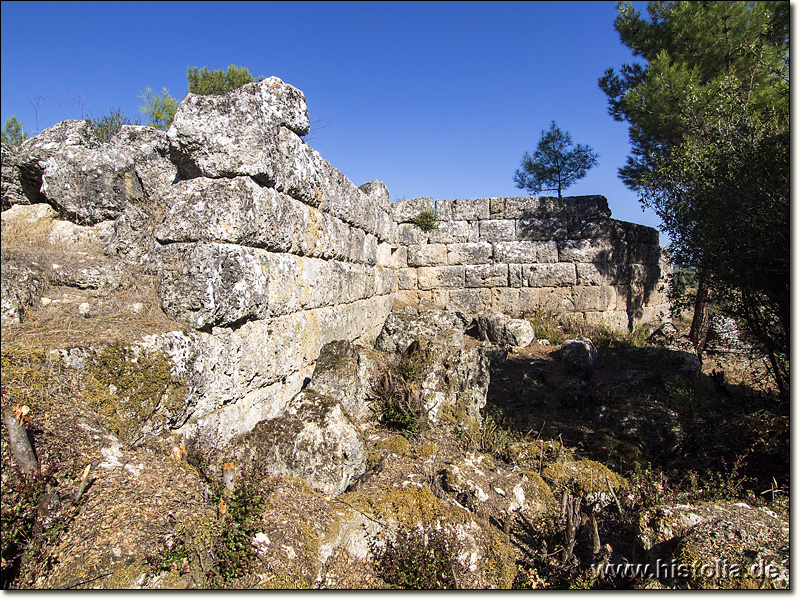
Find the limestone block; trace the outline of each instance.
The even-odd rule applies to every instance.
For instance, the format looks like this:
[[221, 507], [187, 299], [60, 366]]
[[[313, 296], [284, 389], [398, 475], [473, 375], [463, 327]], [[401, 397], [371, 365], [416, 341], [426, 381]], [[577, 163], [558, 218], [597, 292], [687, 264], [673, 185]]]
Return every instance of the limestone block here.
[[481, 199], [457, 199], [452, 201], [452, 220], [465, 220], [469, 221], [490, 219], [489, 204], [489, 198]]
[[505, 198], [499, 197], [493, 197], [489, 198], [490, 212], [490, 217], [494, 219], [500, 219], [505, 218], [504, 211], [505, 213]]
[[547, 242], [543, 241], [507, 241], [495, 243], [493, 255], [495, 262], [512, 263], [553, 263], [558, 262], [558, 248], [556, 242], [552, 241]]
[[630, 264], [630, 281], [634, 283], [641, 283], [646, 284], [657, 283], [661, 277], [661, 270], [658, 264]]
[[164, 310], [178, 321], [197, 329], [235, 324], [244, 320], [269, 318], [302, 310], [353, 302], [377, 293], [391, 293], [395, 280], [392, 269], [294, 256], [228, 244], [197, 243], [193, 244], [170, 244], [161, 251], [159, 275], [159, 290]]
[[401, 200], [391, 203], [388, 208], [388, 213], [394, 222], [399, 223], [411, 223], [420, 213], [428, 211], [434, 211], [434, 203], [432, 197], [422, 197], [405, 200]]
[[449, 221], [453, 220], [453, 201], [445, 199], [437, 199], [435, 202], [435, 213], [438, 220], [445, 221]]
[[508, 265], [502, 264], [487, 264], [483, 265], [467, 265], [465, 268], [465, 284], [467, 288], [482, 287], [492, 288], [508, 286]]
[[590, 285], [616, 285], [623, 284], [630, 280], [630, 269], [629, 265], [618, 263], [576, 263], [577, 281], [577, 285], [583, 286]]
[[612, 219], [608, 221], [616, 228], [615, 237], [623, 240], [627, 242], [634, 242], [659, 245], [659, 233], [657, 229], [638, 224]]
[[397, 236], [399, 244], [407, 246], [416, 245], [422, 245], [428, 243], [428, 233], [415, 224], [409, 223], [402, 223], [398, 225]]
[[558, 242], [559, 262], [592, 263], [627, 263], [627, 250], [624, 243], [607, 240], [590, 240], [567, 240]]
[[488, 220], [483, 220], [479, 222], [479, 231], [480, 241], [497, 242], [511, 241], [515, 240], [516, 235], [515, 231], [516, 225], [514, 219], [490, 219]]
[[407, 259], [409, 267], [424, 267], [446, 265], [448, 264], [447, 255], [447, 246], [443, 244], [426, 244], [424, 245], [412, 245], [408, 247]]
[[389, 190], [385, 184], [380, 180], [376, 179], [360, 185], [358, 189], [365, 193], [370, 200], [371, 203], [387, 211], [391, 202]]
[[568, 239], [568, 230], [567, 223], [563, 218], [543, 217], [541, 218], [531, 217], [517, 219], [516, 236], [518, 240], [558, 241]]
[[628, 314], [623, 311], [587, 311], [584, 318], [587, 326], [592, 327], [596, 327], [600, 325], [604, 325], [616, 331], [624, 332], [628, 331]]
[[395, 268], [402, 268], [407, 267], [407, 247], [403, 246], [393, 247], [391, 252], [390, 267]]
[[416, 269], [408, 268], [401, 268], [397, 270], [398, 288], [401, 290], [417, 289], [417, 276]]
[[376, 265], [385, 267], [392, 266], [392, 249], [391, 245], [387, 241], [382, 243], [378, 244], [377, 248], [376, 257]]
[[543, 264], [537, 264], [523, 265], [523, 279], [529, 287], [554, 287], [573, 286], [576, 282], [576, 272], [574, 264], [566, 263], [545, 263]]
[[481, 288], [473, 289], [454, 289], [449, 291], [449, 306], [454, 309], [460, 309], [468, 314], [475, 315], [485, 311], [491, 306], [492, 293], [489, 289]]
[[427, 232], [428, 236], [428, 240], [432, 243], [446, 243], [444, 244], [475, 242], [479, 241], [479, 222], [462, 221], [438, 221], [435, 228]]
[[522, 312], [522, 307], [520, 303], [520, 290], [506, 287], [491, 289], [491, 311], [495, 313], [500, 313], [512, 316], [519, 316]]
[[465, 266], [435, 266], [433, 267], [421, 267], [417, 269], [418, 287], [422, 290], [428, 290], [442, 288], [463, 288], [465, 283]]
[[545, 216], [546, 198], [535, 196], [525, 197], [504, 198], [502, 217], [515, 219], [526, 218], [533, 218]]
[[519, 307], [521, 314], [528, 314], [534, 312], [539, 307], [540, 301], [540, 292], [539, 288], [521, 288], [519, 291]]
[[519, 288], [523, 286], [523, 265], [519, 264], [512, 264], [514, 263], [508, 265], [509, 279], [509, 286], [513, 288]]
[[573, 297], [574, 309], [578, 311], [613, 311], [616, 307], [616, 296], [615, 289], [611, 286], [575, 286], [573, 289]]
[[661, 255], [660, 248], [658, 245], [638, 242], [630, 242], [628, 246], [627, 262], [632, 263], [637, 263], [649, 265], [658, 265]]
[[562, 313], [566, 313], [575, 312], [574, 303], [572, 297], [572, 287], [551, 287], [549, 288], [541, 288], [539, 291], [539, 302], [538, 306], [544, 310]]
[[492, 254], [492, 245], [486, 242], [461, 243], [449, 244], [447, 247], [447, 263], [451, 265], [468, 265], [485, 264], [491, 262]]
[[532, 325], [526, 320], [512, 318], [502, 313], [489, 313], [478, 316], [477, 323], [479, 335], [484, 339], [495, 345], [516, 347], [523, 348], [528, 346], [535, 337]]
[[362, 435], [338, 402], [332, 398], [309, 390], [303, 390], [292, 399], [283, 413], [271, 419], [263, 421], [244, 437], [234, 439], [234, 446], [242, 457], [241, 462], [248, 462], [257, 456], [270, 471], [303, 479], [312, 487], [320, 490], [331, 497], [342, 493], [354, 479], [358, 478], [365, 470], [366, 454]]

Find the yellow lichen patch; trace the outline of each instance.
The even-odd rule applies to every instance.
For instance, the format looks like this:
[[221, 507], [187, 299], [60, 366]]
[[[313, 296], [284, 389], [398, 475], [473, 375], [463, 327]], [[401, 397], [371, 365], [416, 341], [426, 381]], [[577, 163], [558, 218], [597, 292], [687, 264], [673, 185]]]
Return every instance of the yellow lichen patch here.
[[141, 435], [141, 425], [155, 417], [156, 413], [161, 413], [163, 419], [180, 410], [186, 394], [186, 386], [171, 373], [169, 360], [163, 352], [137, 351], [121, 342], [115, 342], [98, 351], [87, 363], [86, 375], [82, 378], [83, 396], [87, 403], [105, 419], [109, 427], [123, 443], [132, 443]]
[[531, 441], [524, 441], [511, 444], [508, 448], [507, 453], [508, 458], [515, 464], [522, 466], [534, 466], [538, 468], [540, 462], [553, 461], [568, 454], [568, 452], [561, 441], [557, 440], [535, 440]]
[[560, 490], [567, 489], [579, 495], [607, 492], [609, 485], [615, 490], [625, 486], [625, 480], [602, 464], [598, 462], [589, 460], [580, 460], [561, 463], [546, 463], [542, 471], [542, 477], [552, 488]]
[[401, 435], [392, 435], [392, 436], [381, 441], [375, 446], [376, 450], [397, 455], [398, 456], [405, 456], [410, 450], [411, 446], [407, 438]]

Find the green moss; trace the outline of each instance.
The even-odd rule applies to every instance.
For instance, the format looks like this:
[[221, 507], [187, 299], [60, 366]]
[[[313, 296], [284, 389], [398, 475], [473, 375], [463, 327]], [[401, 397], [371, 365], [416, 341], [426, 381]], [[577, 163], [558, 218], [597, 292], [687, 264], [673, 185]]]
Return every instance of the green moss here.
[[380, 441], [376, 446], [377, 450], [383, 451], [384, 454], [389, 453], [402, 457], [409, 453], [411, 446], [407, 438], [401, 435], [395, 435]]
[[67, 369], [58, 355], [40, 348], [30, 347], [14, 347], [1, 351], [0, 356], [0, 367], [2, 371], [2, 382], [9, 402], [27, 406], [34, 411], [48, 411], [51, 407], [53, 394], [66, 388], [71, 382]]
[[182, 408], [186, 393], [186, 385], [171, 373], [171, 360], [162, 352], [139, 351], [121, 342], [115, 342], [96, 352], [87, 365], [86, 374], [83, 380], [83, 397], [106, 420], [107, 424], [123, 443], [132, 444], [140, 437], [142, 425], [155, 418], [158, 412], [164, 421]]

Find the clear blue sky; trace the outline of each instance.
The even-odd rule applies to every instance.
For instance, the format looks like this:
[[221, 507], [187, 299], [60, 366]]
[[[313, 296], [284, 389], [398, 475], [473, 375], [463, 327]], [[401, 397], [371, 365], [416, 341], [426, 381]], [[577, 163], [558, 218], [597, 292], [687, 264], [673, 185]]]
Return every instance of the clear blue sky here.
[[188, 66], [224, 68], [231, 64], [247, 67], [254, 76], [276, 76], [304, 91], [313, 123], [309, 144], [357, 185], [376, 178], [386, 182], [393, 200], [423, 196], [446, 199], [525, 195], [511, 180], [525, 150], [533, 152], [543, 130], [554, 120], [579, 143], [590, 144], [599, 155], [599, 165], [565, 193], [570, 195], [601, 194], [608, 198], [614, 217], [656, 227], [660, 220], [650, 211], [643, 212], [635, 194], [624, 187], [616, 174], [629, 152], [627, 125], [613, 120], [607, 113], [607, 101], [596, 83], [604, 70], [634, 60], [613, 29], [616, 2], [201, 2], [1, 2], [2, 122], [14, 114], [33, 135], [38, 121], [31, 101], [39, 97], [38, 130], [65, 119], [81, 117], [79, 98], [84, 97], [83, 116], [99, 116], [117, 106], [131, 118], [137, 116], [142, 90], [167, 88], [179, 101], [187, 92], [186, 70]]

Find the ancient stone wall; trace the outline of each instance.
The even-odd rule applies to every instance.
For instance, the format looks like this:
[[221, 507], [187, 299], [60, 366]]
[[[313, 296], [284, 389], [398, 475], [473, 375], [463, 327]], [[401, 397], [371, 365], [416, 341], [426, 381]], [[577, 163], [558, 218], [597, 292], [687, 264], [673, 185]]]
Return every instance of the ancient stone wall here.
[[[113, 273], [131, 267], [157, 275], [160, 305], [184, 330], [147, 337], [146, 344], [168, 351], [189, 389], [185, 411], [171, 426], [212, 422], [226, 439], [282, 412], [301, 389], [324, 345], [335, 340], [364, 341], [377, 338], [396, 298], [460, 309], [474, 316], [487, 310], [517, 316], [540, 309], [622, 329], [657, 318], [664, 308], [657, 231], [612, 219], [605, 198], [501, 198], [449, 201], [426, 198], [392, 203], [386, 186], [377, 179], [357, 187], [302, 140], [310, 126], [303, 92], [273, 77], [219, 96], [188, 95], [181, 103], [169, 131], [127, 125], [106, 144], [97, 139], [89, 121], [65, 121], [24, 142], [18, 150], [3, 146], [2, 207], [10, 212], [45, 203], [55, 210], [54, 229], [66, 224], [81, 235], [103, 241], [104, 264], [115, 261]], [[3, 314], [18, 318], [22, 301], [3, 277]], [[423, 210], [436, 210], [438, 227], [428, 232], [411, 222]]]
[[[616, 329], [625, 329], [661, 318], [668, 310], [662, 281], [666, 266], [661, 259], [657, 230], [647, 227], [611, 219], [606, 199], [602, 196], [558, 197], [490, 198], [467, 200], [437, 200], [421, 198], [396, 202], [390, 206], [390, 214], [398, 226], [398, 240], [402, 251], [398, 256], [398, 297], [410, 303], [420, 302], [457, 308], [472, 314], [488, 311], [517, 316], [543, 311], [594, 325], [604, 323]], [[436, 227], [427, 231], [413, 222], [424, 211], [435, 211]]]

